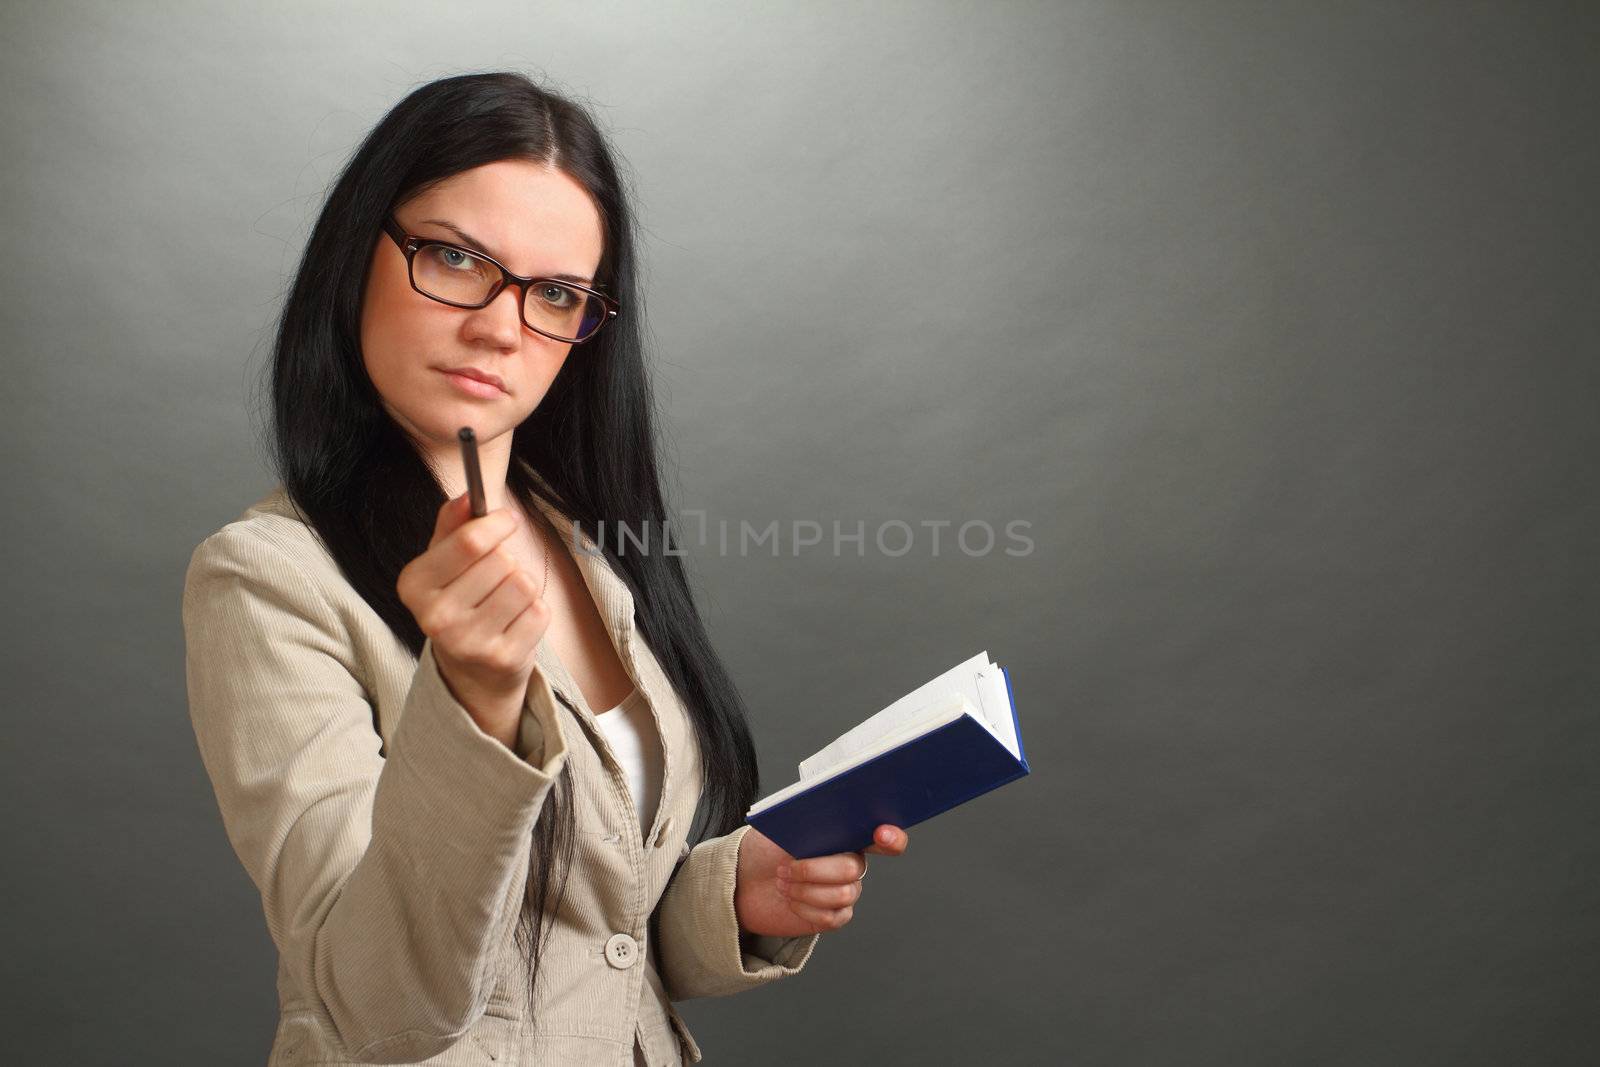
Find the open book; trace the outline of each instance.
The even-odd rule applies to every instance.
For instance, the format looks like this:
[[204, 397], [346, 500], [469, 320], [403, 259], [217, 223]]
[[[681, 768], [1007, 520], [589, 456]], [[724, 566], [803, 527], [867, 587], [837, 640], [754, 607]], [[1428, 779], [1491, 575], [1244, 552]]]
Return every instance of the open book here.
[[1008, 673], [982, 652], [929, 681], [861, 723], [799, 764], [799, 781], [758, 801], [747, 813], [747, 821], [798, 859], [866, 848], [872, 844], [875, 827], [887, 823], [906, 829], [1031, 772], [1022, 747]]

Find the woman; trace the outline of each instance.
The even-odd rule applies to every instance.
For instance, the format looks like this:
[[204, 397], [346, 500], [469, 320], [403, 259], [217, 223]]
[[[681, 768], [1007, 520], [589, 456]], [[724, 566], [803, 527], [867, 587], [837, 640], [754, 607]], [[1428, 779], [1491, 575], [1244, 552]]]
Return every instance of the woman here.
[[[311, 235], [280, 322], [271, 373], [274, 459], [282, 484], [196, 548], [183, 594], [191, 717], [230, 840], [259, 890], [279, 956], [280, 1019], [271, 1062], [659, 1064], [701, 1059], [671, 1000], [738, 992], [800, 971], [820, 935], [851, 919], [867, 857], [857, 851], [796, 862], [742, 819], [758, 792], [756, 760], [741, 701], [709, 642], [676, 554], [613, 550], [583, 532], [612, 522], [661, 528], [665, 518], [642, 345], [632, 215], [611, 151], [586, 111], [516, 74], [445, 78], [411, 93], [374, 128], [338, 180]], [[463, 425], [476, 430], [489, 513], [471, 517], [456, 434]], [[868, 852], [900, 854], [908, 837], [886, 825]]]

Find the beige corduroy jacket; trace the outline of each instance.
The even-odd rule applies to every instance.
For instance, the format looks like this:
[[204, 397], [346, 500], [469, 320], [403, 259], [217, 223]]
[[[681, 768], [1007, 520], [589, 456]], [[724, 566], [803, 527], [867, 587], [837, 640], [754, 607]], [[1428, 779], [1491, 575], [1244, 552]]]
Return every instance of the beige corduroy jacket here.
[[[736, 993], [800, 971], [819, 938], [741, 937], [733, 905], [738, 848], [748, 826], [690, 849], [686, 839], [700, 793], [699, 749], [685, 708], [636, 625], [631, 591], [600, 554], [572, 551], [628, 675], [648, 700], [664, 750], [663, 784], [654, 826], [640, 828], [624, 774], [578, 688], [544, 641], [538, 647], [515, 752], [482, 731], [444, 685], [429, 640], [414, 657], [347, 581], [280, 485], [198, 546], [187, 570], [182, 604], [190, 712], [202, 759], [215, 791], [227, 836], [262, 897], [268, 931], [278, 950], [279, 1021], [268, 1064], [411, 1063], [481, 1065], [679, 1064], [702, 1055], [671, 1001]], [[572, 776], [578, 833], [567, 893], [555, 914], [530, 1004], [526, 962], [512, 938], [530, 868], [533, 825], [563, 765]], [[543, 508], [570, 547], [573, 524], [556, 510]]]

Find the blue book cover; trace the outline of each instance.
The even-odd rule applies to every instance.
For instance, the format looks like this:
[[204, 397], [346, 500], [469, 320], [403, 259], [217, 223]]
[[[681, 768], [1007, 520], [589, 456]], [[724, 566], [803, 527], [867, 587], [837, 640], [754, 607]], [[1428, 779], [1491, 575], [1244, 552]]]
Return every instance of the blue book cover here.
[[[853, 749], [846, 747], [850, 734], [801, 766], [801, 781], [755, 804], [746, 821], [798, 859], [870, 847], [876, 827], [886, 823], [906, 829], [1030, 773], [1022, 746], [1009, 672], [989, 662], [984, 652], [879, 713], [890, 720], [884, 724], [865, 723], [858, 730], [864, 734]], [[808, 777], [808, 764], [822, 762]]]

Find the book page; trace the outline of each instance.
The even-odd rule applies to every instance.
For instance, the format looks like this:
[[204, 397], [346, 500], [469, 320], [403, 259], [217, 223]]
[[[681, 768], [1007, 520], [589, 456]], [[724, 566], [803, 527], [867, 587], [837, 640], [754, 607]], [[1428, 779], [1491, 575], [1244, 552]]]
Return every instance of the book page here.
[[991, 663], [978, 677], [977, 686], [981, 699], [981, 711], [992, 731], [1014, 757], [1020, 757], [1016, 728], [1016, 721], [1009, 697], [1006, 681], [999, 667]]
[[[864, 750], [876, 746], [881, 739], [916, 722], [920, 714], [932, 704], [957, 694], [965, 697], [978, 714], [974, 717], [985, 724], [1000, 739], [1004, 739], [984, 707], [984, 698], [979, 679], [984, 670], [995, 669], [984, 650], [932, 679], [872, 716], [799, 764], [799, 775], [801, 782], [825, 773], [831, 768]], [[995, 703], [991, 694], [989, 704]]]
[[747, 811], [747, 818], [821, 783], [829, 778], [847, 771], [935, 729], [964, 716], [970, 716], [976, 721], [982, 721], [982, 715], [964, 696], [956, 695], [927, 707], [925, 719], [905, 725], [900, 729], [879, 737], [875, 743], [859, 747], [847, 758], [820, 770], [809, 779], [802, 779], [760, 800]]

